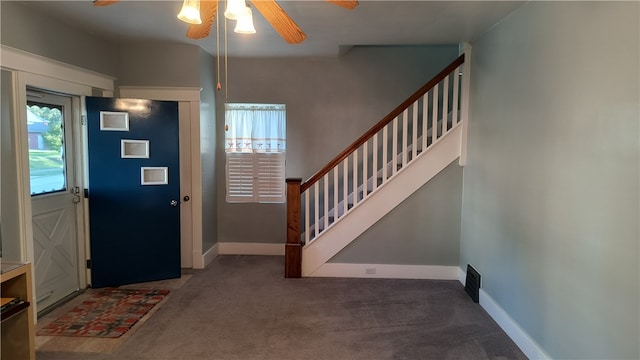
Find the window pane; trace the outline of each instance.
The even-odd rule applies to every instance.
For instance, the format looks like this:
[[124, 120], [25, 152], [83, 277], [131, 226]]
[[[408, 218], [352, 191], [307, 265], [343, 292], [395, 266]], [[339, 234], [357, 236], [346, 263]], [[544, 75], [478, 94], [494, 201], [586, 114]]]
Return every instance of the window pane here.
[[61, 106], [28, 102], [27, 107], [27, 118], [31, 191], [31, 195], [36, 195], [66, 190], [63, 115]]
[[252, 104], [226, 103], [225, 108], [225, 135], [227, 202], [247, 202], [278, 203], [285, 202], [285, 178], [286, 124], [286, 109], [284, 104]]

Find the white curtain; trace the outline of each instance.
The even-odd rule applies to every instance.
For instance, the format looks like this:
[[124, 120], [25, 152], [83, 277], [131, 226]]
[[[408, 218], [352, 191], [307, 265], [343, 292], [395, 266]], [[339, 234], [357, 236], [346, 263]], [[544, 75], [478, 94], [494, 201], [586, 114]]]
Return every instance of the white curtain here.
[[285, 105], [247, 104], [230, 103], [225, 105], [225, 152], [241, 152], [245, 153], [260, 152], [268, 152], [272, 153], [285, 152], [286, 146], [286, 116]]

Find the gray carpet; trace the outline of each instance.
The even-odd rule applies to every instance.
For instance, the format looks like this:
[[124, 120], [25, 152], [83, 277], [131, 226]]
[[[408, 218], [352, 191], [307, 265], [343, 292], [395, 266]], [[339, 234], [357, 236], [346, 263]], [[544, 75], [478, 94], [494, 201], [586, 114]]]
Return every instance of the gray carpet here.
[[167, 301], [125, 343], [112, 353], [37, 352], [37, 360], [150, 359], [156, 360], [249, 359], [460, 359], [527, 359], [524, 355], [479, 305], [472, 302], [458, 281], [359, 279], [283, 279], [283, 257], [251, 256], [219, 256], [207, 269], [193, 272], [192, 278], [178, 290], [172, 291]]

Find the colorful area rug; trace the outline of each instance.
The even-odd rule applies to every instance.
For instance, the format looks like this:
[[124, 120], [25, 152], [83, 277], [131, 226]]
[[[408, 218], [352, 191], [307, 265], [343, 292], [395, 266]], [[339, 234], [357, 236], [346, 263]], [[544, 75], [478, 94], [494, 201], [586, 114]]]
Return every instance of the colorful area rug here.
[[38, 336], [99, 337], [116, 338], [124, 334], [168, 294], [170, 290], [143, 290], [109, 288], [98, 290], [88, 299], [37, 332]]

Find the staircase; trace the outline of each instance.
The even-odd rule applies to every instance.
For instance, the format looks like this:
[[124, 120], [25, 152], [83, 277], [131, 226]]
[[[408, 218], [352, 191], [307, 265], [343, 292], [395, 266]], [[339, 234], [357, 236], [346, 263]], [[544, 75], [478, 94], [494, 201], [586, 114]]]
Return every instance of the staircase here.
[[305, 182], [300, 179], [287, 179], [287, 241], [285, 249], [285, 277], [313, 276], [335, 255], [457, 158], [464, 159], [465, 134], [469, 68], [463, 54]]

